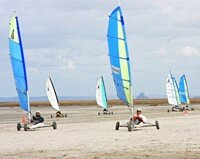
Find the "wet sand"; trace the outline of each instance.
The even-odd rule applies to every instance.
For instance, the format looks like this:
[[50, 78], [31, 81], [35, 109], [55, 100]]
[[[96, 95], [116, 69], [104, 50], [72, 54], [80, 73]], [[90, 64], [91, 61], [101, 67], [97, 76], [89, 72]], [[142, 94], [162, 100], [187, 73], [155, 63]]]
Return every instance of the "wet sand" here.
[[143, 114], [148, 118], [149, 122], [154, 123], [157, 119], [160, 124], [160, 131], [153, 127], [136, 129], [136, 131], [128, 132], [127, 128], [120, 128], [117, 132], [115, 129], [115, 124], [117, 120], [123, 123], [127, 122], [130, 117], [130, 113], [126, 106], [112, 106], [109, 111], [113, 111], [114, 115], [97, 115], [101, 108], [94, 106], [75, 106], [61, 107], [63, 113], [68, 113], [68, 118], [55, 118], [51, 119], [50, 115], [56, 112], [50, 107], [33, 107], [33, 112], [39, 110], [45, 118], [46, 122], [51, 123], [54, 119], [58, 125], [58, 130], [53, 130], [53, 128], [43, 128], [25, 132], [24, 130], [18, 131], [16, 129], [16, 123], [20, 121], [23, 114], [23, 111], [16, 107], [12, 108], [8, 107], [1, 107], [0, 110], [0, 158], [40, 158], [38, 159], [49, 158], [53, 159], [58, 158], [64, 158], [68, 159], [75, 158], [100, 159], [113, 158], [111, 159], [132, 158], [164, 158], [187, 158], [191, 159], [200, 158], [200, 105], [194, 105], [195, 111], [188, 112], [188, 114], [181, 112], [173, 112], [167, 113], [167, 109], [171, 106], [158, 106], [154, 107], [148, 106], [138, 106], [143, 109]]

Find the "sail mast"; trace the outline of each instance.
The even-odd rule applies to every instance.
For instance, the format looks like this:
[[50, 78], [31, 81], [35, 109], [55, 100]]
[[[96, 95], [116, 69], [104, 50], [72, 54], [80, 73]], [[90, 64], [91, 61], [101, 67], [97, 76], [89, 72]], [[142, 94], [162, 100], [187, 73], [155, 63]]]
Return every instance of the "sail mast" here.
[[120, 0], [118, 0], [118, 5], [121, 6]]

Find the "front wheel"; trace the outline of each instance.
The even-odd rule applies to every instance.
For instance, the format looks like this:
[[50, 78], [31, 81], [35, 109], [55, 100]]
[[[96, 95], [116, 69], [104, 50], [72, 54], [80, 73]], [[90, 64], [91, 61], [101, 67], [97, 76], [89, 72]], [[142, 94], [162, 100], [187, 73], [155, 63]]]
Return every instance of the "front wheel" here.
[[191, 108], [191, 111], [194, 111], [194, 108]]
[[54, 121], [52, 124], [53, 129], [57, 129], [57, 123]]
[[127, 123], [128, 130], [129, 132], [132, 131], [132, 127], [130, 122]]
[[158, 121], [155, 121], [155, 125], [157, 129], [160, 129]]
[[119, 130], [120, 122], [116, 122], [116, 125], [115, 130]]
[[28, 124], [26, 122], [24, 125], [24, 131], [27, 131], [28, 129]]
[[100, 112], [98, 112], [98, 115], [100, 115]]
[[65, 114], [65, 117], [67, 117], [67, 114]]
[[17, 123], [17, 130], [20, 131], [22, 127], [21, 123]]

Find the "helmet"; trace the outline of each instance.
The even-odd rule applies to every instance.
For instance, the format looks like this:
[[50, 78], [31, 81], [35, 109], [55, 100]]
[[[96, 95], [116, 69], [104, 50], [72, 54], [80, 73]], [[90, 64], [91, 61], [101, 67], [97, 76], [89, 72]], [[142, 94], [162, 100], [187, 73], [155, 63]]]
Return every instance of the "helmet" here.
[[137, 111], [140, 112], [141, 112], [141, 108], [138, 108]]
[[40, 111], [36, 111], [36, 114], [40, 114]]

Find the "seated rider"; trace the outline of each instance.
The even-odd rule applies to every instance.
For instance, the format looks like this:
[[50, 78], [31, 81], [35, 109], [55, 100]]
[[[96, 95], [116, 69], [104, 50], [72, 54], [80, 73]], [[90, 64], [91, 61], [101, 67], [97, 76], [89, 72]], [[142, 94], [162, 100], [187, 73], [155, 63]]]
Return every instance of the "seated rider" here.
[[131, 121], [133, 121], [135, 125], [137, 125], [141, 123], [141, 122], [145, 123], [146, 121], [146, 117], [141, 114], [141, 110], [139, 107], [136, 112], [136, 115], [135, 113], [131, 119]]
[[103, 111], [103, 113], [108, 113], [108, 110], [104, 108]]
[[63, 117], [62, 113], [60, 112], [62, 111], [57, 111], [56, 113], [56, 117]]
[[41, 115], [39, 111], [36, 111], [36, 113], [34, 117], [33, 115], [31, 122], [34, 122], [32, 123], [36, 124], [44, 122], [44, 119]]

